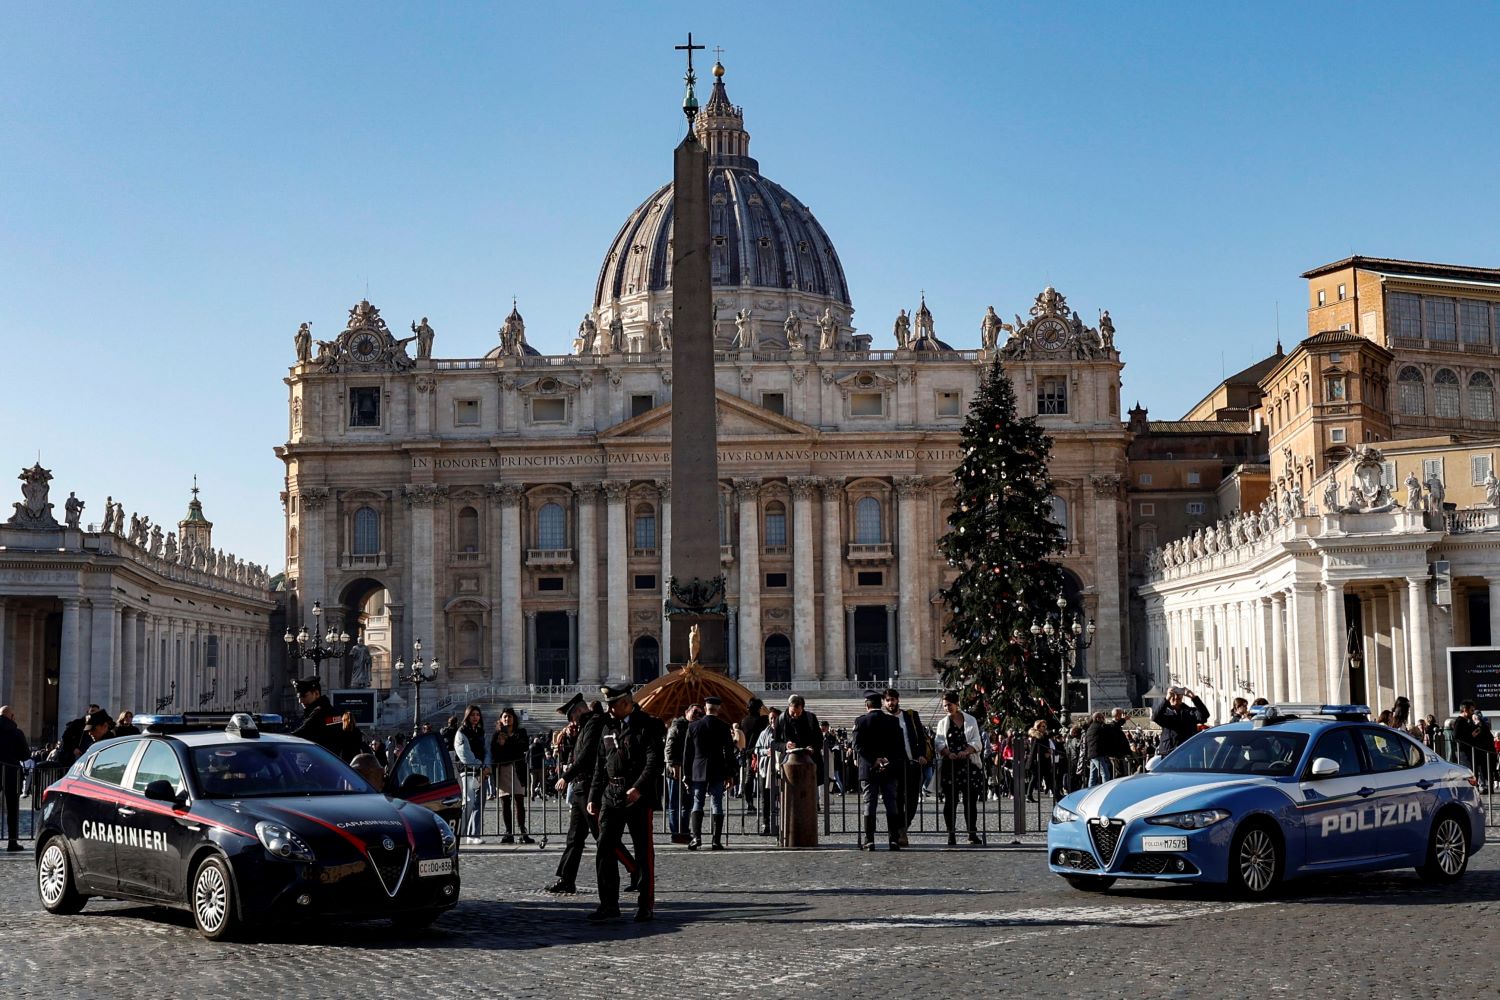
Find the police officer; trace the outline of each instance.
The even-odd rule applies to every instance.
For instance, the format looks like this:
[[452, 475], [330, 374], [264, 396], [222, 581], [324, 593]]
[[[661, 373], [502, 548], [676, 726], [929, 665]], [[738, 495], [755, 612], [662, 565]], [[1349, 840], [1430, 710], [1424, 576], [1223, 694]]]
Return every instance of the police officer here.
[[652, 839], [652, 811], [659, 806], [658, 798], [664, 767], [665, 726], [634, 704], [631, 684], [617, 687], [601, 687], [601, 692], [609, 707], [589, 794], [588, 813], [599, 818], [600, 828], [596, 859], [596, 877], [600, 901], [598, 908], [587, 916], [595, 921], [619, 917], [619, 882], [615, 851], [628, 827], [640, 870], [636, 922], [654, 920], [654, 851]]
[[724, 849], [723, 836], [725, 818], [723, 801], [725, 789], [731, 782], [737, 768], [732, 734], [729, 727], [719, 716], [722, 703], [720, 697], [710, 696], [704, 699], [705, 716], [696, 720], [688, 727], [684, 752], [684, 768], [692, 788], [691, 838], [687, 846], [690, 851], [701, 847], [705, 797], [711, 799], [712, 821], [712, 850]]
[[[576, 695], [556, 710], [570, 722], [579, 726], [571, 763], [562, 770], [555, 787], [558, 792], [567, 792], [571, 815], [564, 848], [555, 873], [556, 880], [545, 887], [545, 891], [560, 894], [576, 893], [576, 878], [588, 836], [599, 837], [599, 821], [585, 809], [598, 759], [600, 740], [606, 725], [607, 712], [599, 702], [586, 703], [581, 693]], [[637, 889], [638, 867], [629, 852], [620, 843], [616, 849], [616, 859], [631, 874], [630, 892]]]
[[335, 714], [332, 704], [322, 691], [319, 678], [315, 676], [297, 679], [294, 684], [298, 699], [304, 710], [303, 719], [299, 725], [290, 735], [309, 740], [337, 754], [334, 744], [342, 740], [339, 727], [340, 717]]

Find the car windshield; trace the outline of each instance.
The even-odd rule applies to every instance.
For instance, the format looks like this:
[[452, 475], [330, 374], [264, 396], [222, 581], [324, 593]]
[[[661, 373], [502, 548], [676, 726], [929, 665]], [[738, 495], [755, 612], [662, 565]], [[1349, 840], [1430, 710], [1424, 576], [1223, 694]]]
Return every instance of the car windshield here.
[[363, 794], [376, 792], [367, 782], [335, 756], [313, 744], [269, 743], [241, 743], [196, 747], [192, 751], [193, 765], [198, 785], [203, 795], [210, 798], [243, 798], [273, 796]]
[[1281, 776], [1292, 775], [1308, 741], [1307, 734], [1267, 728], [1230, 731], [1216, 729], [1203, 731], [1176, 748], [1153, 769], [1153, 773], [1204, 772]]

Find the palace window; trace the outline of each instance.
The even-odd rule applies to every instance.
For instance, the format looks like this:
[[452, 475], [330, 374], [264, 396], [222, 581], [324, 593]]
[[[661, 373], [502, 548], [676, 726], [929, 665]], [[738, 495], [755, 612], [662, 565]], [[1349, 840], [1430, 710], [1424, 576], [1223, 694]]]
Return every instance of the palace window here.
[[787, 526], [785, 505], [778, 501], [772, 501], [766, 505], [764, 517], [764, 538], [763, 543], [766, 548], [783, 548], [787, 546]]
[[1456, 418], [1461, 414], [1459, 401], [1460, 393], [1458, 376], [1451, 369], [1440, 369], [1436, 374], [1434, 382], [1434, 411], [1436, 416], [1442, 418]]
[[779, 415], [785, 415], [785, 394], [781, 392], [762, 392], [761, 397], [761, 407]]
[[366, 556], [378, 554], [380, 550], [379, 531], [379, 517], [376, 511], [367, 505], [356, 510], [354, 517], [353, 548], [352, 554]]
[[855, 544], [881, 544], [884, 540], [881, 503], [877, 498], [868, 496], [859, 499], [855, 507]]
[[480, 401], [476, 399], [461, 399], [454, 402], [454, 422], [456, 426], [477, 426], [480, 422]]
[[1484, 372], [1476, 372], [1470, 376], [1468, 391], [1468, 403], [1469, 415], [1472, 419], [1487, 421], [1494, 420], [1494, 390], [1492, 378]]
[[936, 398], [936, 416], [941, 417], [957, 417], [962, 415], [962, 393], [955, 391], [938, 391]]
[[1346, 300], [1347, 296], [1347, 285], [1341, 282], [1337, 287], [1337, 298], [1340, 302]]
[[1068, 412], [1066, 379], [1061, 378], [1047, 378], [1040, 381], [1037, 399], [1037, 413], [1043, 415], [1064, 415]]
[[1139, 526], [1137, 533], [1138, 551], [1144, 553], [1156, 548], [1158, 544], [1157, 526], [1150, 524]]
[[555, 502], [547, 502], [539, 509], [537, 515], [537, 548], [556, 550], [566, 548], [566, 522], [565, 513], [561, 505]]
[[657, 546], [656, 517], [654, 507], [649, 504], [641, 504], [636, 507], [634, 517], [634, 549], [639, 553], [654, 552]]
[[1068, 513], [1068, 506], [1066, 500], [1054, 495], [1049, 498], [1049, 519], [1061, 529], [1062, 538], [1066, 541], [1070, 540]]
[[1424, 323], [1429, 340], [1436, 342], [1452, 342], [1457, 340], [1457, 330], [1455, 316], [1455, 300], [1438, 297], [1423, 297]]
[[856, 417], [876, 417], [884, 415], [884, 394], [879, 392], [856, 392], [849, 395], [850, 415]]
[[653, 394], [633, 394], [631, 397], [631, 403], [630, 414], [632, 418], [640, 416], [655, 407], [655, 398]]
[[380, 387], [354, 387], [349, 390], [350, 405], [349, 418], [349, 427], [380, 427]]
[[533, 423], [565, 423], [567, 419], [567, 400], [558, 398], [532, 398], [531, 403], [531, 417]]
[[1141, 502], [1138, 506], [1138, 512], [1140, 517], [1155, 517], [1155, 502]]
[[1346, 443], [1346, 429], [1341, 427], [1330, 428], [1330, 443], [1335, 444], [1342, 444]]
[[1410, 340], [1422, 340], [1421, 307], [1421, 300], [1419, 296], [1407, 293], [1392, 292], [1388, 295], [1389, 313], [1389, 328], [1393, 337]]
[[1321, 307], [1326, 304], [1326, 291], [1321, 289], [1316, 292], [1317, 305]]
[[1462, 342], [1467, 345], [1488, 347], [1491, 343], [1489, 323], [1490, 317], [1490, 308], [1488, 302], [1465, 300], [1460, 303], [1460, 326]]
[[1471, 455], [1471, 485], [1482, 485], [1493, 470], [1492, 454]]
[[479, 549], [479, 519], [478, 512], [472, 506], [465, 506], [459, 512], [457, 520], [457, 545], [458, 551], [468, 553], [476, 553]]
[[1187, 515], [1194, 516], [1202, 516], [1205, 512], [1205, 503], [1202, 501], [1188, 501], [1186, 505], [1185, 511]]
[[1420, 370], [1410, 366], [1403, 369], [1398, 376], [1399, 398], [1400, 411], [1403, 416], [1424, 416], [1426, 411], [1425, 406], [1425, 384]]

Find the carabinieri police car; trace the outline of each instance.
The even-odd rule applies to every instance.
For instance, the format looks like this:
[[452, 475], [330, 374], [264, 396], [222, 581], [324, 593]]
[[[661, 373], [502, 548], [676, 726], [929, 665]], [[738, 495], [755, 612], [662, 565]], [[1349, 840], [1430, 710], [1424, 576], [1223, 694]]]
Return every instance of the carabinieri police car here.
[[187, 908], [204, 938], [220, 939], [249, 924], [271, 920], [335, 916], [388, 917], [405, 926], [425, 926], [458, 901], [460, 885], [455, 831], [431, 808], [403, 800], [431, 795], [452, 781], [451, 764], [434, 735], [414, 741], [390, 775], [391, 795], [382, 794], [330, 752], [306, 740], [260, 731], [280, 718], [237, 713], [205, 731], [202, 721], [178, 717], [135, 717], [144, 733], [101, 742], [88, 750], [64, 777], [45, 790], [36, 839], [37, 883], [42, 904], [51, 914], [76, 914], [92, 895]]
[[1079, 890], [1104, 891], [1119, 878], [1182, 882], [1225, 883], [1245, 896], [1269, 895], [1282, 879], [1318, 873], [1371, 871], [1412, 866], [1426, 879], [1445, 883], [1459, 879], [1484, 842], [1484, 813], [1473, 772], [1448, 762], [1402, 732], [1367, 721], [1369, 708], [1355, 705], [1290, 705], [1265, 708], [1251, 722], [1228, 724], [1199, 732], [1163, 758], [1153, 758], [1145, 772], [1074, 792], [1056, 803], [1048, 830], [1049, 868]]

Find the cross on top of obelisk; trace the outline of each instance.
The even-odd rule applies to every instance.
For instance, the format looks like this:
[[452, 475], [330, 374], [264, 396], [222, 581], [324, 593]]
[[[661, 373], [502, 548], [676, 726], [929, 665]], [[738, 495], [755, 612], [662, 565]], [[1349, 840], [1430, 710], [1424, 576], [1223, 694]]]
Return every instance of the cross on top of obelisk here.
[[685, 78], [687, 91], [683, 104], [683, 110], [688, 122], [690, 133], [692, 124], [699, 107], [694, 91], [694, 87], [696, 80], [693, 68], [692, 55], [695, 50], [703, 50], [705, 46], [693, 44], [692, 35], [689, 31], [686, 45], [675, 45], [676, 50], [687, 52], [688, 66]]
[[692, 40], [692, 35], [689, 31], [687, 38], [687, 44], [674, 46], [676, 50], [687, 52], [688, 64], [687, 70], [689, 78], [693, 77], [693, 68], [692, 55], [693, 51], [706, 49], [704, 45], [695, 45]]

